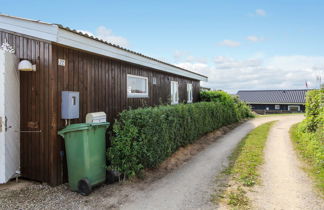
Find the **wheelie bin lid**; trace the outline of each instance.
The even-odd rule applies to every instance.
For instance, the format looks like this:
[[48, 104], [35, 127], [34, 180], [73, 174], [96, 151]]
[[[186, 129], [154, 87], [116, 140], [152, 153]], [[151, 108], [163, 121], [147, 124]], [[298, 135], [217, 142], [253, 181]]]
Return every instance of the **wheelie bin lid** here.
[[102, 122], [100, 123], [84, 123], [72, 124], [67, 126], [63, 129], [59, 131], [58, 130], [58, 134], [62, 136], [66, 133], [71, 132], [83, 130], [87, 130], [89, 127], [94, 126], [107, 126], [107, 127], [109, 126], [109, 122]]

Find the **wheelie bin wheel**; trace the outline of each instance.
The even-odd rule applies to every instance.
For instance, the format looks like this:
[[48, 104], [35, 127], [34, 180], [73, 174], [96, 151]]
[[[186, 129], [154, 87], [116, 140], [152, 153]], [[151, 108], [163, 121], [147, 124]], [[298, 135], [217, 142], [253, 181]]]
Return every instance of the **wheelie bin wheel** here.
[[78, 190], [81, 195], [86, 196], [90, 194], [92, 190], [92, 188], [88, 179], [84, 178], [86, 179], [83, 179], [79, 180], [78, 185]]

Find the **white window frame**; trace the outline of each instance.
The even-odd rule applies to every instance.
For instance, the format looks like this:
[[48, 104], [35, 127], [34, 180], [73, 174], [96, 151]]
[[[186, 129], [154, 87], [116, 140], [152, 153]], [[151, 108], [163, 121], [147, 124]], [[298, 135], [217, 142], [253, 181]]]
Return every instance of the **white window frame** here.
[[193, 85], [190, 83], [188, 83], [187, 86], [187, 103], [192, 103], [193, 101]]
[[[148, 98], [149, 96], [149, 90], [148, 81], [148, 77], [139, 76], [137, 75], [127, 74], [127, 97], [130, 98]], [[144, 79], [146, 83], [146, 93], [129, 93], [128, 90], [128, 79], [129, 77], [136, 78]]]
[[298, 112], [300, 112], [300, 105], [288, 105], [288, 111], [291, 111], [290, 109], [292, 108], [290, 107], [297, 107], [298, 108]]
[[280, 110], [280, 105], [276, 104], [278, 105], [275, 105], [275, 110]]
[[[171, 88], [171, 102], [172, 106], [174, 104], [178, 104], [179, 102], [179, 85], [177, 81], [171, 81], [170, 90]], [[176, 96], [174, 90], [176, 89], [174, 88], [177, 88], [177, 93], [178, 93]]]

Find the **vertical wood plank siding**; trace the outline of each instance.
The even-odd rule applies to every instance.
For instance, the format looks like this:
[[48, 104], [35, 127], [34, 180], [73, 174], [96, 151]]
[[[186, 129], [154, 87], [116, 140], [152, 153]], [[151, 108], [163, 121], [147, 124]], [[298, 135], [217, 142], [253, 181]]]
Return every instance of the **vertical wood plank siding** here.
[[[107, 112], [109, 122], [113, 122], [120, 112], [124, 109], [158, 105], [162, 103], [166, 104], [170, 102], [170, 81], [179, 81], [179, 102], [185, 102], [187, 98], [187, 83], [192, 83], [194, 102], [198, 101], [200, 84], [198, 80], [193, 80], [175, 75], [169, 74], [149, 68], [69, 48], [29, 37], [0, 30], [0, 44], [7, 40], [16, 50], [17, 58], [30, 60], [38, 67], [36, 72], [20, 72], [21, 108], [21, 131], [42, 131], [38, 133], [21, 133], [21, 168], [23, 176], [30, 179], [46, 182], [52, 185], [62, 184], [66, 178], [66, 168], [65, 161], [61, 155], [64, 150], [64, 140], [57, 135], [57, 131], [64, 127], [64, 122], [61, 118], [61, 90], [80, 91], [80, 118], [72, 121], [71, 123], [84, 122], [87, 113], [101, 111]], [[127, 98], [127, 74], [143, 76], [148, 78], [149, 98]], [[58, 66], [58, 59], [65, 59], [65, 66]], [[29, 122], [34, 122], [38, 127], [32, 129]], [[156, 85], [151, 84], [154, 76], [156, 80]]]
[[[199, 81], [193, 80], [162, 72], [141, 66], [85, 52], [53, 44], [52, 46], [53, 52], [52, 58], [53, 64], [53, 70], [56, 71], [56, 81], [57, 85], [50, 85], [56, 89], [58, 96], [57, 102], [60, 103], [60, 94], [62, 90], [76, 91], [80, 91], [80, 118], [72, 121], [74, 123], [83, 122], [86, 114], [90, 112], [103, 111], [107, 113], [108, 119], [111, 123], [117, 117], [118, 113], [125, 109], [146, 106], [151, 106], [158, 105], [162, 103], [167, 104], [170, 100], [170, 81], [179, 81], [179, 102], [185, 102], [187, 99], [187, 83], [193, 84], [194, 101], [196, 102], [199, 97]], [[148, 77], [149, 97], [145, 98], [127, 98], [127, 74], [137, 75], [141, 76]], [[64, 128], [64, 120], [59, 119], [61, 114], [57, 114], [58, 129]], [[58, 66], [58, 59], [65, 59], [65, 67]], [[154, 76], [158, 82], [154, 86], [152, 82]], [[69, 83], [63, 86], [65, 80]], [[60, 106], [56, 109], [60, 112]]]

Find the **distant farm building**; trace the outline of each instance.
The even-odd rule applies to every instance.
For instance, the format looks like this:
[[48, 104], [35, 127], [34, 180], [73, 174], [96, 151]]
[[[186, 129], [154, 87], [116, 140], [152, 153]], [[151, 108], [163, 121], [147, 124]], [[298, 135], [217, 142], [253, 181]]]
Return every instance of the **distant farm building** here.
[[210, 91], [211, 89], [212, 88], [205, 87], [201, 87], [200, 85], [200, 91]]
[[251, 106], [252, 110], [260, 114], [273, 113], [282, 113], [305, 112], [305, 97], [308, 89], [296, 89], [294, 90], [241, 90], [237, 92], [237, 96]]

